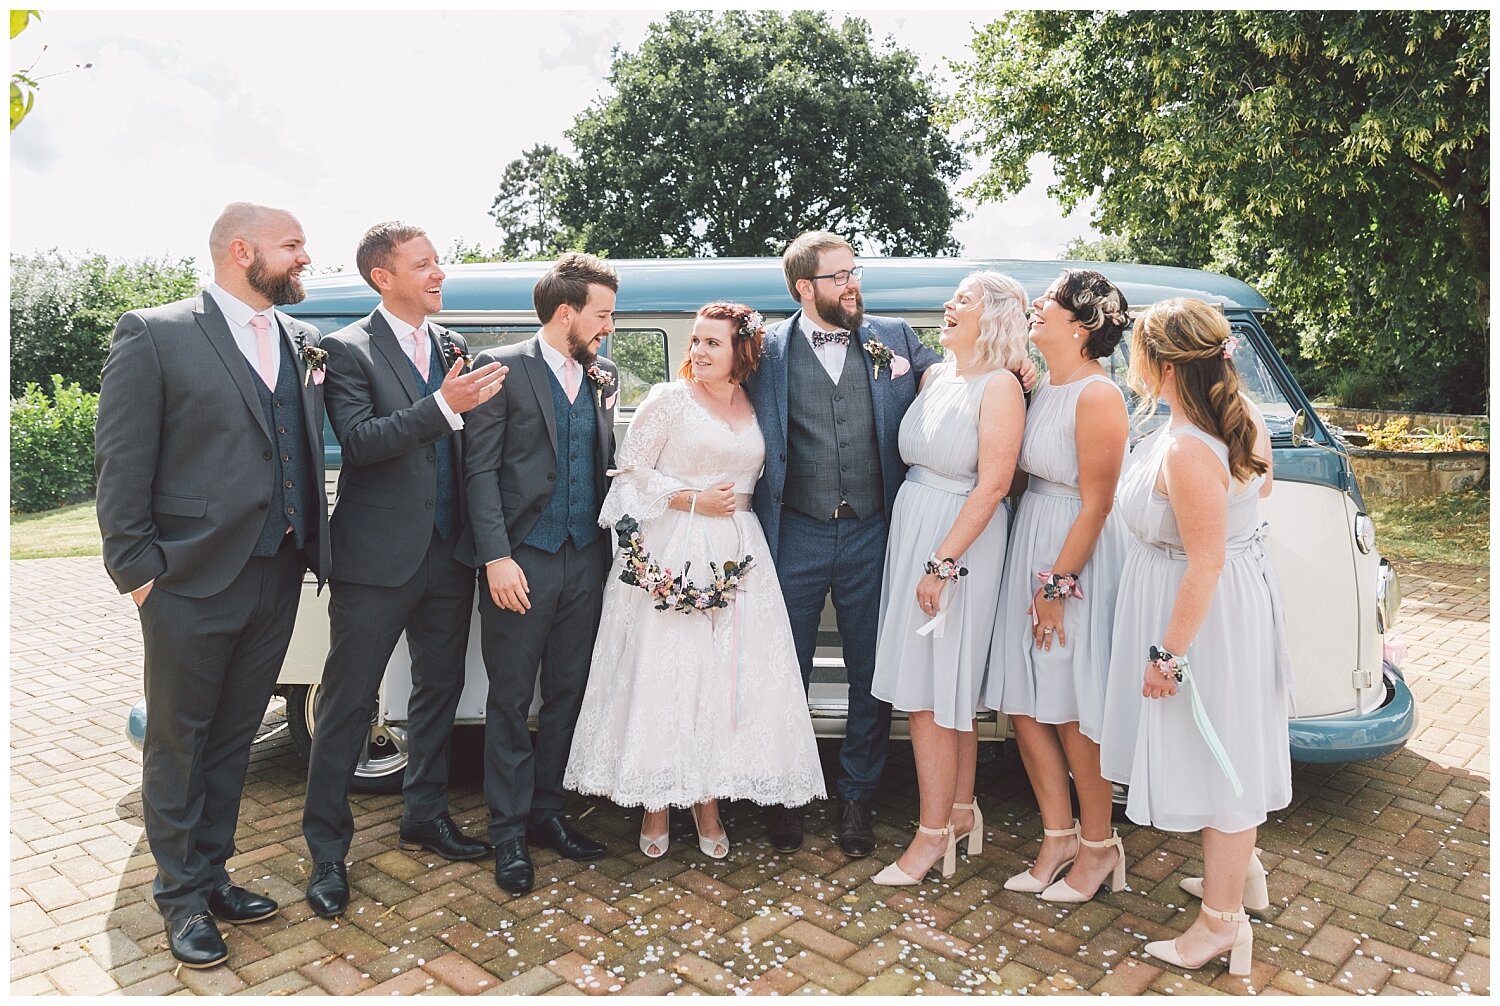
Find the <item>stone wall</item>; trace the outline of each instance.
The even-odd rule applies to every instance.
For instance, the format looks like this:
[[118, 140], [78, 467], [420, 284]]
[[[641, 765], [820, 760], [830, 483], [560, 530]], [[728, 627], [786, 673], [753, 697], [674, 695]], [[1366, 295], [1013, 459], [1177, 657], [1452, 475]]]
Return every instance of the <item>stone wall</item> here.
[[1488, 485], [1489, 453], [1476, 451], [1426, 453], [1380, 451], [1353, 447], [1350, 451], [1351, 462], [1362, 494], [1367, 496], [1408, 497], [1434, 496], [1458, 490]]
[[1327, 423], [1338, 426], [1347, 431], [1355, 431], [1360, 424], [1379, 426], [1403, 416], [1409, 419], [1411, 430], [1425, 428], [1436, 433], [1457, 429], [1472, 435], [1483, 425], [1487, 425], [1489, 417], [1457, 414], [1402, 412], [1398, 411], [1350, 409], [1321, 405], [1316, 407], [1319, 414]]

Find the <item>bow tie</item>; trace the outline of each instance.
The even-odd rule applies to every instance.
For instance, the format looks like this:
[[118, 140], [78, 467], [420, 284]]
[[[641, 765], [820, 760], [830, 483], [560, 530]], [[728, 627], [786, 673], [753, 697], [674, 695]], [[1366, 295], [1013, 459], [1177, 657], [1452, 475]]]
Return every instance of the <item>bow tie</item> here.
[[811, 335], [812, 345], [816, 348], [826, 344], [830, 344], [848, 346], [850, 341], [850, 333], [844, 330], [832, 331], [814, 330]]

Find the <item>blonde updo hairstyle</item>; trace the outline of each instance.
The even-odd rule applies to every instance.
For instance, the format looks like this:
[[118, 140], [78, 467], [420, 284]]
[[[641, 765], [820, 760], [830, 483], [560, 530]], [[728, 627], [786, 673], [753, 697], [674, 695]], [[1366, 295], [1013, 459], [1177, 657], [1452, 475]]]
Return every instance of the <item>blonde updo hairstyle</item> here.
[[1241, 482], [1269, 470], [1266, 462], [1253, 453], [1258, 431], [1234, 364], [1226, 355], [1231, 328], [1222, 311], [1200, 300], [1176, 298], [1154, 304], [1136, 319], [1131, 339], [1129, 383], [1140, 397], [1137, 418], [1153, 414], [1159, 397], [1163, 364], [1170, 363], [1174, 368], [1178, 399], [1185, 419], [1227, 444], [1231, 477]]
[[979, 286], [982, 300], [978, 337], [974, 348], [985, 370], [1016, 370], [1027, 357], [1027, 296], [1024, 287], [1015, 279], [999, 272], [986, 270], [971, 274], [967, 279], [975, 281]]

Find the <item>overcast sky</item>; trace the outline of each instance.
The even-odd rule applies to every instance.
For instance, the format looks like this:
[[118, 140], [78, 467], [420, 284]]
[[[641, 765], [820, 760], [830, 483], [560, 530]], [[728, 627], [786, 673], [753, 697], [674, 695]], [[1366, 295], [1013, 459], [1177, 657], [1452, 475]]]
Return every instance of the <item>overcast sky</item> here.
[[[444, 252], [458, 239], [493, 247], [499, 237], [487, 212], [505, 164], [535, 143], [564, 144], [562, 134], [579, 111], [604, 94], [612, 47], [636, 50], [655, 15], [614, 13], [91, 13], [51, 10], [11, 44], [12, 67], [26, 67], [47, 44], [35, 71], [40, 76], [92, 61], [93, 67], [44, 80], [34, 112], [11, 137], [11, 250], [99, 251], [115, 257], [194, 256], [203, 266], [208, 225], [228, 200], [247, 199], [286, 207], [300, 217], [317, 267], [352, 266], [354, 244], [367, 225], [397, 217], [424, 225]], [[1076, 236], [1091, 234], [1086, 207], [1065, 218], [1043, 189], [1050, 176], [1042, 169], [1028, 189], [1008, 202], [977, 207], [955, 228], [968, 256], [1051, 258]], [[947, 58], [964, 58], [978, 13], [865, 14], [878, 41], [890, 36], [948, 85]]]

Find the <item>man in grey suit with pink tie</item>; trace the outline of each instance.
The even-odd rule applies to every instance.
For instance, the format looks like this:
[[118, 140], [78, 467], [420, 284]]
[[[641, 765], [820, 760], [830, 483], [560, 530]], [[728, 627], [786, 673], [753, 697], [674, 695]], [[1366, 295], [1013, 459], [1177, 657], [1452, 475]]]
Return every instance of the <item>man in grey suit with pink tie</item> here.
[[199, 296], [121, 317], [103, 371], [96, 434], [97, 510], [106, 569], [118, 587], [138, 604], [144, 644], [144, 679], [148, 716], [143, 751], [142, 793], [146, 836], [158, 868], [154, 897], [166, 921], [169, 950], [186, 967], [208, 967], [227, 959], [227, 949], [213, 919], [242, 925], [277, 913], [277, 902], [232, 883], [227, 873], [251, 743], [262, 720], [292, 634], [304, 569], [326, 578], [330, 558], [322, 445], [324, 356], [316, 329], [273, 309], [303, 299], [300, 272], [310, 263], [301, 226], [289, 212], [235, 202], [224, 209], [208, 236], [215, 281]]

